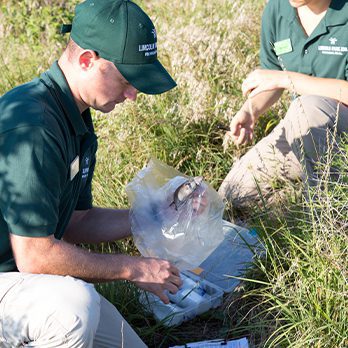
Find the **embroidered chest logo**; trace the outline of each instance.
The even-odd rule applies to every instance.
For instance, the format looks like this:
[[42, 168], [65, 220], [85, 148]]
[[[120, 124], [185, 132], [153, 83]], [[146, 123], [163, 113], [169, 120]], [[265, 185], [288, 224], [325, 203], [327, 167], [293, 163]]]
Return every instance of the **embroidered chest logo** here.
[[335, 45], [337, 41], [337, 38], [332, 37], [330, 38], [329, 39], [331, 45]]
[[89, 156], [86, 156], [83, 160], [82, 176], [82, 180], [86, 180], [88, 176], [89, 170], [89, 166], [90, 160]]
[[320, 54], [331, 55], [339, 55], [341, 56], [347, 53], [348, 51], [348, 47], [344, 46], [339, 46], [335, 44], [339, 41], [338, 40], [336, 37], [331, 37], [327, 40], [329, 40], [330, 45], [319, 45], [318, 47], [318, 51], [322, 53]]

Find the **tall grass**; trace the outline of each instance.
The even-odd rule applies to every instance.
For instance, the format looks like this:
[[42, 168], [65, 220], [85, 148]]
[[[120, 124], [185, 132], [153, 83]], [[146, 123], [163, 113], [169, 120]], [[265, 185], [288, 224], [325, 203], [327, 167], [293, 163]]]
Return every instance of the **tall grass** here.
[[[239, 332], [248, 332], [256, 346], [265, 347], [329, 347], [335, 348], [348, 346], [348, 241], [347, 229], [348, 225], [347, 202], [348, 195], [347, 176], [347, 140], [345, 139], [336, 153], [329, 151], [326, 161], [321, 168], [322, 175], [317, 187], [307, 188], [307, 193], [301, 205], [289, 205], [287, 215], [270, 216], [267, 211], [258, 218], [253, 220], [265, 246], [265, 256], [256, 260], [253, 268], [245, 281], [247, 289], [242, 295], [231, 297], [227, 307], [227, 312], [235, 325], [232, 329], [236, 335]], [[333, 166], [338, 174], [333, 182], [330, 176]], [[235, 309], [239, 312], [236, 318]], [[244, 318], [240, 317], [242, 311]]]
[[[96, 201], [103, 204], [108, 204], [104, 197], [112, 198], [110, 203], [125, 204], [124, 186], [147, 161], [152, 155], [189, 174], [202, 175], [217, 188], [233, 162], [233, 151], [224, 155], [221, 150], [221, 145], [223, 133], [216, 128], [217, 123], [228, 123], [228, 119], [241, 103], [240, 84], [245, 75], [257, 61], [258, 28], [251, 25], [252, 20], [259, 21], [258, 16], [251, 17], [247, 15], [255, 7], [261, 10], [260, 2], [224, 1], [209, 2], [205, 1], [191, 1], [184, 3], [153, 1], [143, 3], [144, 7], [151, 13], [158, 28], [159, 52], [160, 58], [177, 81], [179, 87], [161, 96], [150, 96], [140, 95], [136, 104], [128, 103], [120, 106], [113, 112], [107, 116], [97, 113], [96, 118], [101, 146], [98, 159], [101, 171], [97, 171], [98, 187]], [[113, 188], [119, 192], [123, 195], [113, 193]], [[120, 197], [120, 201], [115, 203], [115, 197]], [[110, 151], [116, 155], [110, 157]]]
[[[258, 56], [260, 17], [264, 1], [260, 0], [193, 0], [185, 1], [143, 0], [138, 2], [151, 16], [158, 30], [159, 57], [178, 83], [178, 88], [159, 96], [139, 95], [137, 103], [125, 103], [106, 116], [97, 112], [93, 114], [99, 140], [98, 161], [94, 183], [94, 199], [96, 205], [115, 207], [129, 206], [124, 187], [153, 155], [188, 175], [201, 175], [217, 189], [234, 161], [249, 148], [231, 146], [227, 153], [222, 152], [223, 132], [217, 129], [217, 123], [226, 123], [244, 102], [239, 88], [245, 76], [258, 65]], [[150, 347], [167, 347], [172, 344], [193, 341], [207, 338], [248, 336], [253, 346], [286, 347], [347, 347], [347, 225], [347, 178], [344, 174], [334, 183], [324, 174], [324, 181], [299, 204], [292, 194], [287, 204], [255, 211], [249, 223], [255, 226], [265, 246], [264, 257], [256, 259], [253, 267], [246, 276], [245, 286], [226, 300], [226, 311], [216, 310], [178, 328], [164, 328], [145, 313], [138, 302], [138, 289], [126, 282], [99, 285], [98, 289], [115, 304]], [[73, 8], [78, 1], [25, 0], [20, 2], [0, 0], [0, 96], [7, 90], [40, 74], [57, 58], [64, 47], [67, 39], [57, 34], [59, 24], [71, 22]], [[255, 142], [272, 130], [284, 113], [288, 101], [286, 97], [261, 119], [256, 132]], [[137, 253], [131, 240], [101, 246], [101, 251]], [[341, 173], [347, 173], [347, 149], [343, 146], [340, 155], [330, 159], [340, 168]]]

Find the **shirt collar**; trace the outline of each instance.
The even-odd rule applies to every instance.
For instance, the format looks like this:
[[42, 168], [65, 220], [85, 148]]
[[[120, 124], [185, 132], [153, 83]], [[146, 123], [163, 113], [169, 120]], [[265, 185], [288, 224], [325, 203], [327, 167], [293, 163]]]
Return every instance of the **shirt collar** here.
[[[54, 85], [54, 89], [57, 97], [63, 109], [65, 114], [69, 120], [74, 130], [76, 135], [81, 135], [85, 134], [88, 130], [78, 107], [75, 101], [66, 79], [62, 71], [59, 66], [57, 61], [55, 61], [47, 72], [42, 75], [42, 77], [46, 82], [50, 82]], [[89, 108], [84, 112], [89, 114]], [[46, 81], [48, 77], [49, 81]]]
[[290, 23], [297, 19], [297, 13], [295, 8], [291, 6], [288, 0], [282, 0], [278, 1], [280, 7], [279, 10], [280, 15], [288, 20]]
[[[348, 21], [348, 4], [346, 0], [332, 0], [330, 5], [324, 18], [324, 22], [325, 26], [333, 26], [337, 25], [344, 24]], [[297, 19], [297, 14], [296, 9], [291, 6], [288, 0], [280, 0], [281, 5], [280, 6], [280, 13], [283, 17], [288, 19], [289, 22], [292, 22]]]
[[326, 14], [325, 19], [325, 25], [328, 26], [332, 26], [339, 25], [347, 23], [348, 19], [348, 4], [346, 0], [332, 0], [332, 1]]

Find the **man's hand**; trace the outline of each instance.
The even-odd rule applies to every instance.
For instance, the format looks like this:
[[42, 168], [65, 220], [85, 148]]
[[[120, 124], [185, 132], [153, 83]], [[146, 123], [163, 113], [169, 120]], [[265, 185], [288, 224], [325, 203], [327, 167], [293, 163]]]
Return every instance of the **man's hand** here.
[[[247, 143], [252, 140], [255, 124], [255, 119], [251, 111], [252, 110], [247, 110], [243, 107], [233, 118], [230, 124], [230, 130], [225, 134], [223, 146], [225, 150], [229, 143], [229, 142], [233, 141], [235, 145], [243, 145]], [[251, 99], [246, 102], [251, 103]]]
[[241, 109], [233, 118], [230, 124], [230, 131], [227, 132], [224, 138], [223, 147], [225, 152], [230, 142], [232, 141], [237, 145], [244, 145], [253, 139], [253, 134], [256, 121], [261, 114], [265, 111], [279, 99], [284, 89], [290, 89], [292, 85], [290, 78], [291, 73], [277, 70], [256, 69], [247, 76], [242, 85], [242, 89], [243, 95], [248, 97]]
[[262, 69], [256, 69], [248, 75], [246, 79], [243, 81], [242, 88], [243, 95], [252, 98], [262, 92], [275, 90], [282, 89], [290, 89], [291, 85], [290, 79], [288, 73], [283, 71]]
[[135, 283], [140, 288], [153, 293], [159, 297], [165, 304], [169, 304], [169, 298], [165, 293], [165, 289], [174, 295], [182, 284], [179, 272], [179, 269], [173, 265], [168, 261], [160, 259], [140, 257], [134, 257], [131, 269], [131, 274], [129, 280]]

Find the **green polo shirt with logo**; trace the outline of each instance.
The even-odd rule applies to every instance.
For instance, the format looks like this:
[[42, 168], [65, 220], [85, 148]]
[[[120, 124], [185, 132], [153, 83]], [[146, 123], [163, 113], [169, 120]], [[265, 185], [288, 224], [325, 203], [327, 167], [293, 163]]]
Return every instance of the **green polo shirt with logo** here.
[[8, 237], [10, 233], [22, 236], [39, 237], [54, 235], [58, 240], [62, 237], [74, 210], [84, 210], [92, 207], [91, 182], [95, 164], [95, 155], [97, 147], [97, 140], [93, 127], [90, 111], [87, 110], [81, 114], [74, 100], [66, 80], [56, 61], [48, 71], [32, 81], [11, 90], [0, 98], [0, 272], [13, 271], [17, 270]]
[[269, 0], [265, 8], [262, 19], [261, 46], [260, 57], [262, 68], [278, 70], [284, 69], [318, 77], [341, 79], [342, 80], [348, 80], [348, 2], [345, 0], [332, 0], [326, 14], [310, 36], [306, 35], [298, 19], [296, 9], [291, 6], [288, 0]]

